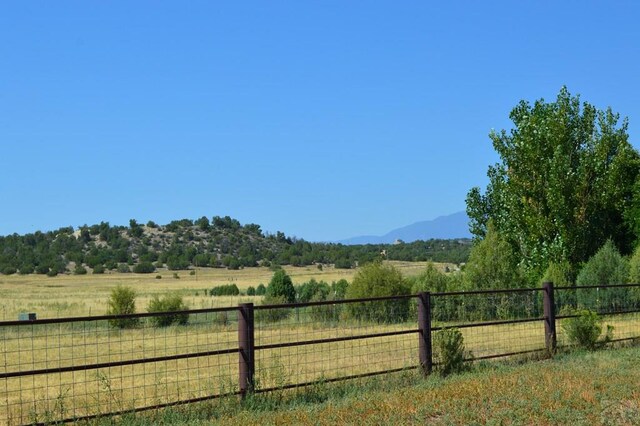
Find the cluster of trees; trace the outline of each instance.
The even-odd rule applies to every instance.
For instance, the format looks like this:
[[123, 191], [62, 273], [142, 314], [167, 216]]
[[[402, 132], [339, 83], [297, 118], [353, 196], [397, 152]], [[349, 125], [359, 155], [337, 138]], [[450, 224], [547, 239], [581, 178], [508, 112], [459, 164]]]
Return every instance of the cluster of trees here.
[[458, 263], [466, 261], [471, 245], [469, 240], [428, 240], [409, 244], [344, 246], [340, 244], [312, 243], [300, 239], [290, 238], [281, 232], [271, 235], [264, 235], [258, 224], [243, 224], [233, 218], [216, 216], [209, 220], [206, 216], [196, 220], [185, 219], [174, 221], [162, 226], [150, 221], [145, 226], [132, 219], [128, 226], [111, 226], [105, 222], [91, 226], [82, 226], [78, 230], [68, 227], [49, 232], [38, 232], [21, 236], [16, 234], [0, 237], [0, 273], [9, 275], [14, 273], [27, 274], [33, 273], [55, 275], [62, 273], [86, 274], [89, 270], [98, 274], [108, 270], [139, 273], [153, 273], [158, 268], [166, 267], [171, 270], [182, 270], [194, 267], [224, 267], [232, 269], [262, 265], [285, 265], [302, 266], [316, 264], [333, 264], [337, 267], [347, 268], [379, 258], [381, 250], [386, 250], [387, 258], [393, 260], [431, 260]]
[[509, 131], [493, 132], [489, 135], [501, 161], [488, 169], [489, 184], [483, 194], [479, 188], [472, 188], [467, 197], [467, 212], [471, 220], [471, 231], [479, 241], [492, 232], [497, 234], [500, 241], [509, 246], [512, 252], [512, 268], [518, 268], [529, 285], [534, 285], [552, 263], [567, 265], [571, 281], [575, 280], [583, 264], [609, 240], [625, 255], [630, 255], [640, 238], [640, 155], [629, 142], [628, 122], [610, 109], [600, 110], [571, 94], [563, 87], [554, 102], [537, 101], [532, 105], [522, 100], [510, 113], [514, 128]]

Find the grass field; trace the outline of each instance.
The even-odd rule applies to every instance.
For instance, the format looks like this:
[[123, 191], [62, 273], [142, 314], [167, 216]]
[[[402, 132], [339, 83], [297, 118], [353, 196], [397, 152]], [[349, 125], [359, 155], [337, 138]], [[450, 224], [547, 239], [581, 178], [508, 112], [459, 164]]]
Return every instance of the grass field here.
[[[125, 285], [133, 287], [138, 294], [138, 311], [143, 313], [150, 298], [154, 295], [174, 291], [182, 292], [187, 304], [194, 309], [234, 305], [240, 300], [236, 297], [210, 297], [205, 295], [203, 290], [218, 285], [233, 283], [243, 290], [250, 286], [256, 287], [260, 283], [267, 285], [273, 274], [269, 268], [259, 267], [237, 270], [230, 270], [218, 268], [198, 268], [195, 275], [190, 275], [189, 271], [176, 271], [180, 279], [173, 279], [174, 271], [163, 270], [152, 274], [131, 274], [110, 273], [102, 275], [60, 275], [52, 278], [42, 275], [0, 275], [0, 320], [16, 320], [20, 312], [35, 312], [39, 318], [48, 318], [105, 314], [110, 291], [117, 285]], [[350, 281], [357, 270], [351, 269], [336, 269], [327, 265], [321, 270], [314, 266], [306, 267], [284, 267], [295, 284], [301, 284], [313, 278], [330, 283], [343, 278]], [[406, 276], [418, 275], [426, 266], [427, 262], [406, 262], [390, 261]], [[155, 279], [156, 275], [160, 275], [163, 279]]]
[[[59, 373], [4, 379], [0, 381], [0, 424], [4, 419], [13, 424], [125, 410], [179, 400], [238, 391], [238, 353]], [[0, 329], [3, 371], [8, 372], [64, 367], [237, 348], [238, 340], [236, 311], [223, 314], [215, 313], [191, 314], [189, 325], [158, 328], [144, 322], [135, 328], [123, 330], [111, 328], [105, 321], [87, 321], [66, 324], [13, 326]], [[158, 281], [152, 276], [125, 274], [97, 276], [27, 277], [11, 276], [1, 290], [14, 299], [2, 301], [14, 317], [21, 311], [37, 312], [40, 318], [104, 313], [110, 289], [119, 284], [127, 284], [137, 289], [143, 305], [152, 295], [168, 291], [181, 291], [193, 308], [234, 305], [248, 297], [234, 298], [205, 296], [203, 289], [233, 281], [241, 288], [268, 282], [272, 272], [267, 269], [232, 271], [213, 269], [199, 271], [197, 277], [182, 273], [180, 279], [172, 279], [173, 271]], [[259, 389], [334, 378], [389, 369], [415, 367], [418, 362], [418, 334], [410, 334], [261, 350], [256, 352], [256, 381]], [[290, 309], [287, 320], [272, 322], [256, 317], [255, 345], [272, 344], [417, 329], [415, 319], [399, 324], [378, 324], [342, 317], [337, 321], [326, 323], [313, 316], [312, 308]], [[544, 348], [544, 324], [540, 319], [534, 322], [462, 328], [465, 344], [476, 358]], [[295, 284], [314, 278], [330, 281], [342, 278], [350, 279], [354, 271], [310, 268], [290, 268]], [[606, 323], [615, 326], [614, 338], [637, 337], [640, 333], [640, 314], [629, 314], [607, 318]], [[396, 264], [407, 275], [418, 274], [426, 264]], [[560, 320], [558, 324], [559, 344], [566, 344]]]
[[[479, 363], [469, 372], [444, 378], [434, 374], [425, 380], [411, 372], [336, 384], [319, 385], [301, 392], [259, 395], [244, 402], [233, 399], [124, 417], [115, 423], [135, 426], [158, 425], [282, 425], [286, 424], [309, 425], [421, 425], [425, 424], [442, 425], [635, 425], [640, 424], [640, 371], [637, 367], [640, 356], [640, 346], [592, 352], [576, 352], [557, 355], [554, 359], [525, 363]], [[114, 424], [112, 419], [97, 424]]]

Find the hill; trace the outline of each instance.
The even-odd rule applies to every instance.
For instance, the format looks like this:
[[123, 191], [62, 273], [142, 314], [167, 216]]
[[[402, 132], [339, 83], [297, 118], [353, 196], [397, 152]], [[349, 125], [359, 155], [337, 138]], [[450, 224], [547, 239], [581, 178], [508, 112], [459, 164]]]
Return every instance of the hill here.
[[246, 267], [280, 265], [302, 266], [316, 264], [332, 264], [339, 268], [350, 268], [360, 263], [379, 259], [384, 250], [387, 259], [409, 261], [466, 262], [471, 244], [468, 240], [432, 240], [396, 245], [347, 245], [331, 243], [314, 243], [288, 237], [283, 233], [265, 234], [257, 224], [242, 224], [234, 218], [215, 216], [211, 221], [207, 218], [175, 220], [165, 225], [159, 225], [151, 221], [144, 226], [132, 219], [129, 226], [111, 226], [105, 222], [90, 226], [84, 225], [76, 229], [68, 227], [48, 232], [36, 232], [31, 234], [0, 236], [0, 274], [25, 274], [36, 273], [54, 276], [60, 273], [103, 273], [107, 271], [151, 273], [160, 268], [179, 270], [195, 267], [223, 267], [234, 269]]
[[412, 242], [420, 240], [441, 239], [471, 238], [468, 225], [470, 220], [464, 211], [436, 218], [432, 220], [422, 221], [403, 227], [395, 229], [382, 236], [359, 236], [340, 241], [338, 242], [347, 245], [362, 244], [391, 244], [399, 240], [406, 242]]

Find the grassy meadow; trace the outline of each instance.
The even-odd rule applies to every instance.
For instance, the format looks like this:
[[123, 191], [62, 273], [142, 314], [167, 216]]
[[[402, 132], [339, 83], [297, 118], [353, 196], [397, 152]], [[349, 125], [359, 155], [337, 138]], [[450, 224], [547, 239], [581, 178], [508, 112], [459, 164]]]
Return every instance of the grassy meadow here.
[[[242, 292], [250, 286], [257, 287], [261, 282], [266, 286], [274, 273], [269, 268], [263, 267], [236, 270], [230, 270], [219, 268], [197, 268], [194, 275], [190, 275], [190, 271], [175, 271], [161, 270], [152, 274], [116, 273], [77, 275], [60, 275], [52, 278], [42, 275], [0, 275], [0, 320], [16, 320], [20, 312], [35, 312], [39, 318], [47, 318], [106, 314], [109, 292], [118, 285], [132, 286], [137, 293], [137, 312], [144, 312], [151, 297], [176, 290], [182, 294], [186, 303], [193, 309], [236, 305], [240, 299], [236, 297], [211, 297], [204, 294], [204, 290], [219, 285], [234, 283]], [[306, 267], [285, 267], [286, 272], [290, 275], [295, 285], [301, 284], [313, 278], [330, 283], [344, 278], [350, 282], [356, 269], [336, 269], [327, 265], [321, 270], [314, 266]], [[407, 276], [418, 275], [426, 266], [428, 262], [411, 262], [389, 261]], [[180, 279], [174, 279], [174, 272], [178, 275]], [[242, 296], [240, 300], [252, 300]], [[443, 268], [446, 264], [437, 264]], [[156, 279], [157, 274], [163, 278]]]
[[[69, 372], [3, 379], [0, 383], [0, 423], [6, 419], [9, 425], [125, 410], [179, 400], [238, 391], [238, 353], [227, 354]], [[188, 326], [155, 327], [144, 321], [132, 329], [113, 329], [104, 321], [89, 321], [70, 324], [34, 325], [0, 328], [3, 371], [10, 372], [159, 357], [237, 348], [236, 311], [227, 313], [191, 314]], [[243, 270], [199, 269], [196, 275], [178, 271], [179, 279], [173, 278], [174, 271], [162, 271], [152, 274], [116, 274], [48, 277], [44, 276], [3, 276], [0, 285], [3, 311], [6, 319], [16, 319], [19, 312], [36, 312], [39, 318], [48, 318], [104, 314], [111, 289], [118, 285], [127, 285], [136, 289], [138, 312], [144, 312], [148, 300], [154, 295], [179, 290], [191, 308], [233, 306], [244, 300], [260, 301], [260, 297], [212, 297], [204, 294], [204, 289], [233, 282], [242, 290], [260, 283], [267, 284], [273, 272], [266, 268], [248, 268]], [[261, 350], [256, 352], [256, 380], [258, 389], [276, 387], [390, 369], [415, 367], [418, 362], [418, 337], [416, 333], [402, 335]], [[255, 344], [264, 345], [316, 339], [326, 339], [395, 331], [410, 331], [418, 328], [414, 317], [400, 324], [379, 324], [342, 317], [328, 322], [313, 316], [313, 308], [290, 309], [286, 319], [276, 322], [267, 321], [256, 312]], [[469, 356], [482, 357], [544, 348], [544, 326], [542, 321], [475, 327], [461, 329]], [[329, 282], [344, 278], [350, 281], [356, 271], [330, 268], [285, 268], [297, 285], [312, 278]], [[605, 323], [615, 326], [615, 338], [638, 336], [640, 329], [640, 315], [631, 314], [607, 318]], [[425, 268], [426, 263], [391, 262], [407, 276], [417, 275]], [[558, 324], [558, 339], [561, 346], [566, 343], [560, 320]], [[296, 421], [272, 413], [274, 423]], [[239, 413], [239, 417], [252, 424], [251, 414]], [[304, 423], [309, 420], [308, 413], [300, 412]]]

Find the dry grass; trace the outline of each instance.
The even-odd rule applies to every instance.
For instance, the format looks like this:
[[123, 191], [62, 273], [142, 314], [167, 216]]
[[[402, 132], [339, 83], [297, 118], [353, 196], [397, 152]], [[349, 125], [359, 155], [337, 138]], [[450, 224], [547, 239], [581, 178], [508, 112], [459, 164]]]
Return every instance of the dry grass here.
[[[258, 268], [247, 268], [235, 271], [216, 268], [198, 268], [196, 275], [190, 275], [188, 271], [176, 271], [180, 279], [173, 279], [174, 271], [163, 270], [152, 274], [132, 274], [109, 273], [102, 275], [62, 275], [55, 277], [48, 277], [43, 275], [11, 276], [0, 275], [0, 320], [15, 320], [20, 312], [35, 312], [39, 318], [47, 318], [92, 315], [103, 315], [106, 311], [106, 304], [111, 290], [118, 285], [132, 286], [138, 294], [138, 310], [143, 311], [152, 296], [172, 291], [182, 292], [187, 304], [194, 309], [238, 304], [239, 298], [207, 297], [203, 290], [219, 285], [233, 283], [243, 291], [250, 286], [257, 287], [260, 283], [267, 284], [274, 273], [267, 267]], [[322, 271], [313, 265], [306, 267], [284, 267], [295, 284], [300, 284], [313, 278], [330, 283], [344, 278], [350, 281], [355, 273], [354, 269], [337, 269], [325, 266]], [[418, 275], [426, 266], [427, 262], [407, 262], [389, 261], [400, 269], [405, 276]], [[155, 275], [160, 275], [163, 279], [156, 279]], [[442, 269], [446, 264], [438, 264]]]

